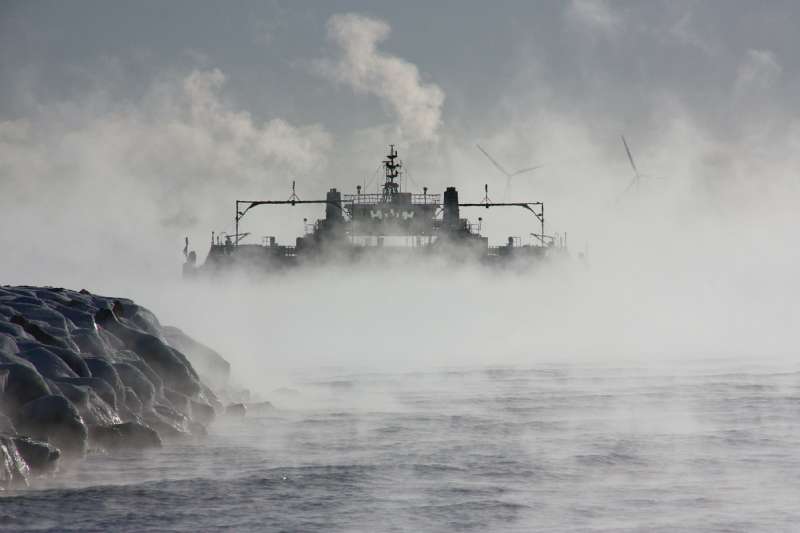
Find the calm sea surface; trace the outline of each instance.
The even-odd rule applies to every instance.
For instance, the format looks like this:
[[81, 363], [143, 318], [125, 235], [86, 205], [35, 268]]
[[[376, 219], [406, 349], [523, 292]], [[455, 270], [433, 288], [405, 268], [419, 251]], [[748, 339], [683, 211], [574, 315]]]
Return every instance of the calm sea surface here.
[[445, 369], [418, 373], [357, 373], [328, 371], [298, 379], [295, 389], [274, 392], [275, 409], [241, 419], [217, 420], [203, 444], [167, 446], [160, 450], [111, 456], [94, 455], [50, 481], [39, 481], [30, 489], [0, 496], [0, 529], [78, 531], [464, 531], [797, 531], [800, 527], [800, 375], [792, 366], [717, 363], [703, 366], [675, 364], [649, 368], [552, 365], [530, 368]]

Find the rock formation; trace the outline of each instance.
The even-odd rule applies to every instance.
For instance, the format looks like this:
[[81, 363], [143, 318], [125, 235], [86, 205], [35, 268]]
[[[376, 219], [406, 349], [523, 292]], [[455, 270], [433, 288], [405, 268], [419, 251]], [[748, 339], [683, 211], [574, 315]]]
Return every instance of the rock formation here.
[[219, 390], [227, 385], [230, 366], [217, 352], [191, 338], [177, 328], [161, 325], [153, 313], [128, 299], [99, 296], [83, 290], [79, 292], [58, 288], [1, 286], [0, 291], [0, 489], [28, 483], [32, 475], [42, 475], [56, 471], [59, 460], [73, 460], [94, 449], [108, 450], [161, 446], [163, 441], [204, 436], [206, 427], [224, 407], [211, 388]]

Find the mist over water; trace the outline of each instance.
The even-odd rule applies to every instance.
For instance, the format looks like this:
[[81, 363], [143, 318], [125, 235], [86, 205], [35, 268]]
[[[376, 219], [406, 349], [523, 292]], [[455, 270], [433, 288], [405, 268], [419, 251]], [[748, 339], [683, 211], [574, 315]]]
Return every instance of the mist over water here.
[[[436, 531], [566, 531], [791, 530], [797, 518], [800, 433], [797, 429], [798, 366], [795, 358], [792, 260], [780, 257], [766, 269], [761, 260], [734, 260], [717, 251], [708, 255], [696, 240], [663, 249], [631, 236], [629, 242], [644, 243], [624, 261], [591, 249], [588, 264], [575, 260], [522, 273], [440, 264], [314, 268], [258, 280], [237, 277], [187, 282], [104, 280], [94, 291], [128, 295], [155, 312], [163, 323], [174, 324], [221, 352], [231, 362], [233, 383], [248, 389], [253, 400], [270, 400], [275, 410], [250, 413], [243, 419], [218, 418], [205, 442], [109, 457], [97, 455], [2, 501], [3, 527], [12, 530], [171, 530]], [[699, 252], [689, 256], [674, 252], [689, 248]]]
[[[790, 530], [797, 519], [797, 447], [800, 443], [796, 422], [797, 374], [780, 367], [726, 362], [638, 367], [603, 364], [465, 367], [415, 372], [377, 372], [317, 371], [295, 375], [293, 389], [272, 394], [277, 410], [246, 418], [218, 422], [205, 443], [110, 458], [94, 456], [50, 485], [3, 500], [6, 528], [49, 528], [83, 530], [204, 529], [338, 531], [436, 531], [469, 530], [515, 531], [583, 529], [595, 531], [655, 531]], [[62, 515], [67, 504], [75, 512], [76, 520], [64, 524]]]
[[[800, 251], [796, 244], [800, 128], [795, 103], [798, 80], [791, 22], [800, 16], [792, 6], [676, 2], [621, 6], [600, 1], [577, 0], [560, 5], [491, 10], [463, 1], [459, 31], [439, 41], [418, 29], [419, 10], [279, 10], [262, 16], [229, 5], [234, 31], [186, 26], [227, 43], [196, 51], [180, 23], [159, 34], [160, 16], [140, 28], [171, 53], [118, 51], [112, 38], [107, 54], [83, 60], [77, 42], [63, 50], [78, 66], [42, 51], [59, 48], [59, 31], [42, 29], [37, 7], [0, 7], [0, 283], [62, 286], [130, 298], [219, 352], [231, 363], [232, 383], [275, 409], [215, 421], [205, 442], [113, 456], [96, 455], [0, 500], [0, 529], [102, 530], [503, 531], [711, 531], [792, 530], [798, 519], [800, 456], [797, 339]], [[446, 263], [327, 265], [256, 279], [239, 275], [191, 281], [179, 279], [184, 236], [203, 261], [212, 231], [232, 233], [235, 199], [286, 199], [295, 180], [300, 198], [312, 200], [334, 186], [346, 193], [375, 188], [376, 169], [389, 143], [395, 143], [405, 163], [404, 190], [457, 186], [463, 202], [490, 198], [545, 202], [548, 232], [568, 239], [571, 259], [520, 272]], [[252, 243], [272, 234], [288, 245], [322, 210], [284, 207], [253, 210], [242, 223]], [[464, 210], [495, 245], [514, 235], [526, 242], [538, 226], [524, 210]], [[510, 182], [476, 149], [477, 142], [509, 169], [543, 166]], [[642, 179], [627, 190], [634, 175], [619, 137], [624, 134]], [[438, 31], [452, 31], [452, 15], [427, 12]], [[65, 28], [84, 27], [64, 13]], [[37, 45], [16, 55], [17, 41]], [[159, 40], [176, 32], [179, 45]]]

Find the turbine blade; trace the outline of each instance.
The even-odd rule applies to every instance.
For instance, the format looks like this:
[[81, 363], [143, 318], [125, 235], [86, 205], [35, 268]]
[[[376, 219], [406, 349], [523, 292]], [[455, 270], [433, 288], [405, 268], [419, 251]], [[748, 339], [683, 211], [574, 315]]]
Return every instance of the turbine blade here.
[[508, 177], [510, 177], [510, 174], [485, 150], [477, 143], [476, 146], [491, 162], [498, 170]]
[[637, 177], [639, 176], [639, 173], [628, 145], [624, 136], [621, 136], [621, 138], [625, 148], [627, 156], [634, 172]]
[[537, 165], [535, 166], [522, 169], [516, 171], [511, 174], [512, 177], [521, 174], [529, 172], [537, 169], [542, 167], [544, 165]]

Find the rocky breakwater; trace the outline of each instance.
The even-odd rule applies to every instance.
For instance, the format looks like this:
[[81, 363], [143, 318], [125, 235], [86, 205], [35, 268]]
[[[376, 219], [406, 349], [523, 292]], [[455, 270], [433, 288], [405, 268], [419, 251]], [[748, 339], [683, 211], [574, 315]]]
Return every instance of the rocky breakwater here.
[[226, 384], [230, 368], [227, 362], [215, 352], [173, 327], [162, 326], [153, 313], [128, 299], [109, 297], [57, 288], [2, 286], [0, 290], [0, 489], [28, 484], [32, 476], [52, 473], [64, 462], [78, 459], [95, 450], [113, 451], [122, 448], [160, 447], [164, 441], [196, 438], [205, 434], [205, 428], [224, 407], [207, 383], [221, 388]]

